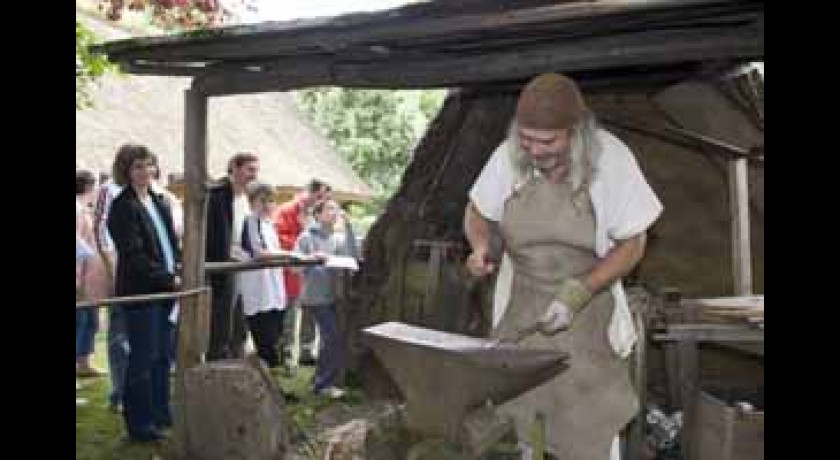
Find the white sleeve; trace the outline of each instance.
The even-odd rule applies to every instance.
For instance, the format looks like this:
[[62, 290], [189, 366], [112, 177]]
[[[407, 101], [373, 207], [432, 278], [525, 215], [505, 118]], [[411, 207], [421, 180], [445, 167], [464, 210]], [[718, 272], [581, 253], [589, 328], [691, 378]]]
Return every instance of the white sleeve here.
[[113, 203], [114, 199], [119, 193], [121, 189], [115, 189], [111, 184], [103, 185], [100, 196], [101, 208], [99, 211], [99, 222], [97, 222], [98, 233], [97, 234], [98, 239], [104, 250], [114, 252], [115, 248], [114, 244], [107, 227], [107, 220], [111, 205]]
[[611, 149], [604, 152], [605, 155], [611, 155], [614, 162], [608, 170], [612, 173], [606, 184], [610, 187], [610, 212], [606, 215], [608, 236], [613, 240], [623, 240], [639, 234], [648, 229], [658, 218], [663, 210], [663, 206], [644, 176], [637, 162], [627, 146], [619, 141], [611, 144]]
[[511, 167], [509, 151], [510, 141], [506, 139], [495, 150], [485, 165], [469, 192], [470, 199], [481, 215], [487, 219], [495, 221], [501, 221], [505, 202], [513, 190], [514, 180], [514, 174]]
[[183, 208], [179, 199], [175, 195], [171, 193], [167, 195], [169, 199], [172, 216], [174, 230], [176, 234], [179, 238], [183, 237], [183, 233], [184, 213]]

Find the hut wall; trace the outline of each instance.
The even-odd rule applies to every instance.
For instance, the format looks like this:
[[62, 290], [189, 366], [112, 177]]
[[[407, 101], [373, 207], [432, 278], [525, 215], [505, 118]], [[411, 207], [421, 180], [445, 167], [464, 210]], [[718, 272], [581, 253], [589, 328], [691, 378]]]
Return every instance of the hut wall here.
[[[386, 321], [401, 321], [464, 333], [481, 335], [488, 331], [492, 280], [474, 281], [464, 271], [463, 262], [469, 250], [462, 232], [462, 218], [469, 188], [494, 149], [506, 135], [515, 103], [516, 94], [478, 90], [450, 94], [415, 152], [398, 191], [390, 200], [384, 213], [371, 229], [366, 242], [365, 263], [359, 275], [359, 293], [356, 323], [360, 327]], [[714, 155], [674, 145], [652, 137], [620, 129], [607, 128], [629, 145], [650, 183], [664, 204], [665, 211], [650, 232], [647, 254], [629, 281], [655, 288], [677, 287], [688, 297], [732, 295], [731, 232], [725, 163]], [[654, 125], [672, 121], [652, 99], [653, 93], [594, 94], [587, 97], [598, 116], [635, 120]], [[750, 174], [755, 186], [751, 212], [755, 286], [757, 292], [763, 292], [763, 170], [752, 168]], [[453, 249], [441, 263], [449, 275], [428, 278], [429, 255], [416, 249], [418, 239], [452, 243]], [[356, 347], [359, 366], [372, 393], [383, 395], [394, 391], [363, 347]]]

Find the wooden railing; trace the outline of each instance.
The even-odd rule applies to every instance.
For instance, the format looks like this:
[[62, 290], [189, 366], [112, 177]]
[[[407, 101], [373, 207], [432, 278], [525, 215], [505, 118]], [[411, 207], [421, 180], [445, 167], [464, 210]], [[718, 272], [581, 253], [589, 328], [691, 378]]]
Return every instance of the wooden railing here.
[[[213, 274], [237, 272], [277, 267], [286, 267], [319, 265], [323, 263], [317, 259], [299, 255], [284, 255], [276, 258], [242, 261], [216, 262], [205, 262], [205, 274]], [[208, 285], [202, 287], [180, 291], [115, 297], [96, 300], [76, 301], [76, 308], [106, 308], [119, 305], [134, 304], [153, 301], [174, 300], [197, 295], [209, 289]]]

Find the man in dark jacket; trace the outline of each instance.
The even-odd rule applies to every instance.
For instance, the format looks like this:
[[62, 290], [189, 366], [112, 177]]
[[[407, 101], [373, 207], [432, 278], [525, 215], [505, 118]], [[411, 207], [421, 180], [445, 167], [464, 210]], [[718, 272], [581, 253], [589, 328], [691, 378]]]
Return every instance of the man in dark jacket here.
[[[240, 153], [233, 156], [228, 163], [228, 175], [211, 188], [208, 199], [206, 254], [206, 261], [219, 262], [240, 259], [239, 241], [241, 237], [244, 220], [249, 210], [245, 190], [247, 184], [256, 179], [259, 165], [258, 158], [250, 153]], [[207, 360], [214, 360], [239, 357], [243, 356], [246, 337], [245, 321], [241, 302], [237, 290], [236, 276], [231, 274], [215, 274], [208, 277], [212, 290], [211, 315], [209, 345], [206, 356]]]

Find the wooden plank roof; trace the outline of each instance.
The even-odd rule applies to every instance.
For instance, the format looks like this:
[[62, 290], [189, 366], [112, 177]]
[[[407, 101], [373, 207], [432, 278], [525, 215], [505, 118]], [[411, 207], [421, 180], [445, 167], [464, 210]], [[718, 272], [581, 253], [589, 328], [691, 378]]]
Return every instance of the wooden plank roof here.
[[379, 12], [303, 20], [244, 25], [162, 37], [141, 38], [111, 42], [99, 48], [129, 72], [198, 77], [195, 84], [209, 95], [263, 91], [321, 85], [388, 88], [447, 87], [477, 84], [513, 83], [549, 70], [583, 75], [585, 80], [616, 82], [654, 78], [683, 78], [682, 72], [697, 72], [699, 64], [743, 62], [763, 59], [763, 2], [723, 0], [619, 0], [551, 2], [544, 0], [473, 2], [433, 1]]

